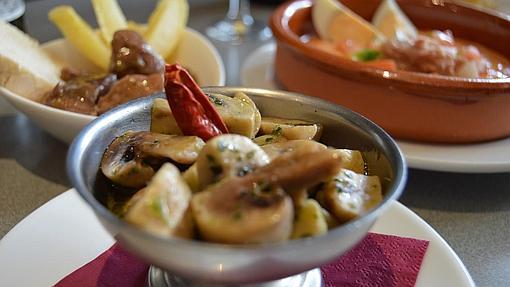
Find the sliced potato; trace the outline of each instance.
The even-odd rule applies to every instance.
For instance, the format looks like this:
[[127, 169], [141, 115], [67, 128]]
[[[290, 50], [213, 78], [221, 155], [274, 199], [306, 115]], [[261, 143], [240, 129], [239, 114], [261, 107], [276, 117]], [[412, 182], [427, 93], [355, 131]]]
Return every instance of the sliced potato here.
[[126, 221], [154, 234], [164, 237], [178, 236], [184, 238], [193, 238], [193, 226], [191, 212], [189, 207], [192, 195], [190, 189], [180, 174], [179, 170], [173, 165], [169, 163], [165, 163], [154, 176], [147, 187], [140, 191], [138, 200], [133, 203], [126, 213], [124, 217]]
[[327, 233], [328, 229], [328, 224], [325, 217], [321, 207], [316, 201], [312, 199], [308, 199], [299, 207], [298, 207], [296, 211], [291, 239], [293, 239], [316, 236]]
[[115, 0], [92, 0], [92, 3], [96, 17], [97, 22], [98, 22], [102, 37], [109, 46], [113, 38], [113, 35], [116, 31], [125, 29], [128, 27], [126, 19], [117, 1]]
[[297, 207], [302, 206], [308, 199], [308, 190], [303, 188], [303, 189], [298, 190], [291, 192], [289, 192], [289, 194], [293, 201], [294, 206]]
[[150, 45], [166, 59], [172, 54], [177, 47], [187, 22], [189, 11], [189, 7], [186, 0], [160, 0], [148, 21], [148, 26], [144, 37], [148, 43]]
[[321, 210], [326, 221], [328, 226], [328, 230], [338, 226], [340, 225], [340, 222], [325, 209], [321, 206]]
[[110, 60], [111, 52], [108, 47], [94, 31], [76, 12], [71, 6], [64, 5], [53, 8], [48, 15], [49, 19], [56, 25], [67, 40], [88, 59], [93, 63], [105, 71], [108, 70]]
[[127, 27], [128, 29], [136, 32], [140, 34], [140, 35], [144, 35], [147, 29], [147, 26], [144, 24], [138, 23], [134, 21], [128, 20], [127, 23]]
[[184, 179], [190, 188], [193, 193], [198, 192], [200, 189], [198, 177], [198, 172], [196, 163], [191, 166], [185, 171], [182, 174], [183, 179]]
[[[259, 111], [252, 104], [241, 98], [233, 98], [223, 95], [216, 94], [208, 96], [229, 129], [229, 132], [233, 134], [238, 134], [253, 138], [258, 130], [257, 119], [257, 114], [260, 115]], [[152, 114], [151, 131], [160, 133], [171, 134], [182, 134], [173, 116], [168, 103], [165, 99], [156, 99], [153, 104]]]
[[342, 149], [335, 149], [336, 153], [341, 157], [343, 165], [343, 168], [350, 170], [351, 170], [357, 173], [362, 174], [365, 172], [365, 164], [362, 153], [361, 152], [356, 150]]
[[336, 176], [325, 184], [318, 199], [329, 212], [340, 222], [346, 222], [364, 213], [377, 205], [382, 199], [382, 192], [380, 180], [377, 176], [365, 176], [343, 168]]
[[182, 135], [182, 133], [176, 122], [171, 111], [167, 99], [158, 98], [153, 101], [153, 104], [151, 114], [151, 124], [150, 131], [152, 132], [165, 134]]
[[284, 119], [268, 117], [263, 117], [261, 122], [260, 131], [261, 134], [267, 135], [269, 134], [277, 136], [282, 136], [290, 140], [319, 140], [322, 133], [322, 125], [308, 122], [300, 120]]

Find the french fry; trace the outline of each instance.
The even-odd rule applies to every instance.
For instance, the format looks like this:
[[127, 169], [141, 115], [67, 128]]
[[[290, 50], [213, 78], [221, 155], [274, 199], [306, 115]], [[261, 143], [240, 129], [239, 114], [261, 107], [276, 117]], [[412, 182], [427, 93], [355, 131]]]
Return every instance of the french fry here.
[[128, 21], [127, 23], [127, 27], [128, 29], [136, 32], [140, 34], [140, 35], [144, 35], [147, 29], [147, 26], [144, 24], [138, 23], [134, 21]]
[[66, 39], [88, 59], [103, 70], [107, 70], [109, 65], [111, 52], [108, 47], [94, 31], [76, 12], [72, 7], [64, 5], [53, 8], [48, 15], [49, 19], [57, 26]]
[[96, 19], [99, 25], [102, 37], [109, 46], [111, 42], [114, 33], [119, 30], [126, 29], [128, 26], [126, 19], [117, 1], [118, 0], [92, 0], [92, 3], [96, 17]]
[[147, 30], [144, 36], [145, 40], [158, 52], [165, 58], [168, 58], [174, 51], [178, 45], [186, 24], [189, 12], [189, 8], [187, 0], [161, 0], [149, 18]]

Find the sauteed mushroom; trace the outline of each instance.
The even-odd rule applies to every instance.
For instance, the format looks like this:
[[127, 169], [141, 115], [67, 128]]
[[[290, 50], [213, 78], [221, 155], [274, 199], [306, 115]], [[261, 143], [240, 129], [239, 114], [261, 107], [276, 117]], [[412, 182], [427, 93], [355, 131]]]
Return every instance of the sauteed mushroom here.
[[251, 172], [258, 167], [269, 163], [269, 158], [262, 149], [248, 138], [240, 135], [229, 134], [218, 136], [208, 141], [200, 153], [197, 159], [197, 171], [199, 184], [202, 188], [210, 184], [227, 177], [238, 176], [243, 176]]
[[115, 82], [117, 78], [114, 74], [98, 75], [83, 75], [66, 73], [71, 70], [67, 70], [63, 73], [68, 81], [58, 83], [53, 90], [46, 94], [42, 101], [45, 104], [57, 108], [69, 111], [93, 115], [97, 115], [96, 103], [98, 99], [107, 93]]
[[112, 56], [110, 66], [110, 70], [120, 78], [130, 74], [141, 74], [145, 75], [158, 74], [162, 74], [164, 71], [164, 61], [160, 55], [153, 51], [151, 47], [144, 41], [141, 35], [134, 31], [128, 30], [120, 30], [114, 33], [112, 43]]
[[226, 243], [258, 243], [277, 242], [287, 240], [291, 234], [294, 212], [291, 199], [286, 193], [309, 187], [336, 174], [340, 170], [341, 162], [335, 153], [315, 146], [288, 153], [275, 159], [268, 164], [243, 177], [233, 177], [227, 178], [201, 192], [197, 193], [192, 199], [192, 208], [194, 218], [201, 236], [210, 241]]
[[140, 132], [129, 132], [117, 138], [110, 144], [103, 157], [101, 164], [101, 169], [105, 176], [115, 183], [126, 187], [141, 188], [151, 179], [155, 172], [153, 165], [158, 165], [165, 161], [173, 161], [180, 164], [190, 164], [195, 161], [204, 144], [203, 140], [194, 136], [176, 136], [159, 134], [144, 131]]
[[143, 75], [135, 74], [125, 76], [114, 84], [106, 95], [100, 97], [97, 106], [98, 113], [101, 114], [121, 104], [134, 99], [147, 96], [163, 90], [163, 78], [161, 74]]
[[277, 157], [292, 151], [302, 149], [312, 148], [316, 148], [327, 149], [325, 145], [315, 141], [307, 140], [292, 140], [288, 141], [277, 142], [272, 144], [263, 145], [262, 148], [266, 153], [271, 160]]
[[382, 201], [382, 193], [381, 184], [377, 176], [366, 176], [343, 168], [338, 174], [326, 183], [323, 190], [321, 191], [320, 200], [328, 211], [340, 222], [345, 222], [358, 216], [369, 210]]

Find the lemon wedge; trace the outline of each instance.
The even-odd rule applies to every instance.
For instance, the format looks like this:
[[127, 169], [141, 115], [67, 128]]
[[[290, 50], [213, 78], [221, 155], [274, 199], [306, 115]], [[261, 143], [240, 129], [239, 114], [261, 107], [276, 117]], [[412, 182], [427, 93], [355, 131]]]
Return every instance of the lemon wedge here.
[[418, 34], [417, 28], [414, 25], [409, 19], [402, 11], [398, 5], [394, 0], [384, 0], [380, 5], [377, 10], [372, 20], [372, 24], [379, 30], [389, 39], [396, 39], [400, 41], [403, 41], [416, 38]]
[[371, 24], [342, 4], [335, 0], [316, 0], [312, 8], [312, 20], [315, 28], [320, 38], [334, 43], [338, 43], [342, 44], [351, 43], [359, 48], [365, 48], [375, 46], [373, 45], [385, 40], [385, 35]]

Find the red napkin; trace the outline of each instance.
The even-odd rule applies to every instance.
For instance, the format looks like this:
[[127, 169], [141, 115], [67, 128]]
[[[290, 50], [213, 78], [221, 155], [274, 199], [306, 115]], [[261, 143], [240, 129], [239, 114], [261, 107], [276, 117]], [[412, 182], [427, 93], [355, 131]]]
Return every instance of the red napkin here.
[[[375, 286], [396, 286], [401, 287], [414, 286], [426, 250], [428, 246], [428, 241], [373, 233], [369, 233], [367, 237], [358, 245], [350, 251], [333, 262], [320, 268], [323, 275], [325, 287], [350, 286]], [[72, 273], [57, 283], [55, 287], [115, 287], [119, 286], [128, 287], [146, 287], [146, 278], [149, 265], [141, 260], [129, 254], [116, 244], [113, 246], [93, 260]]]

